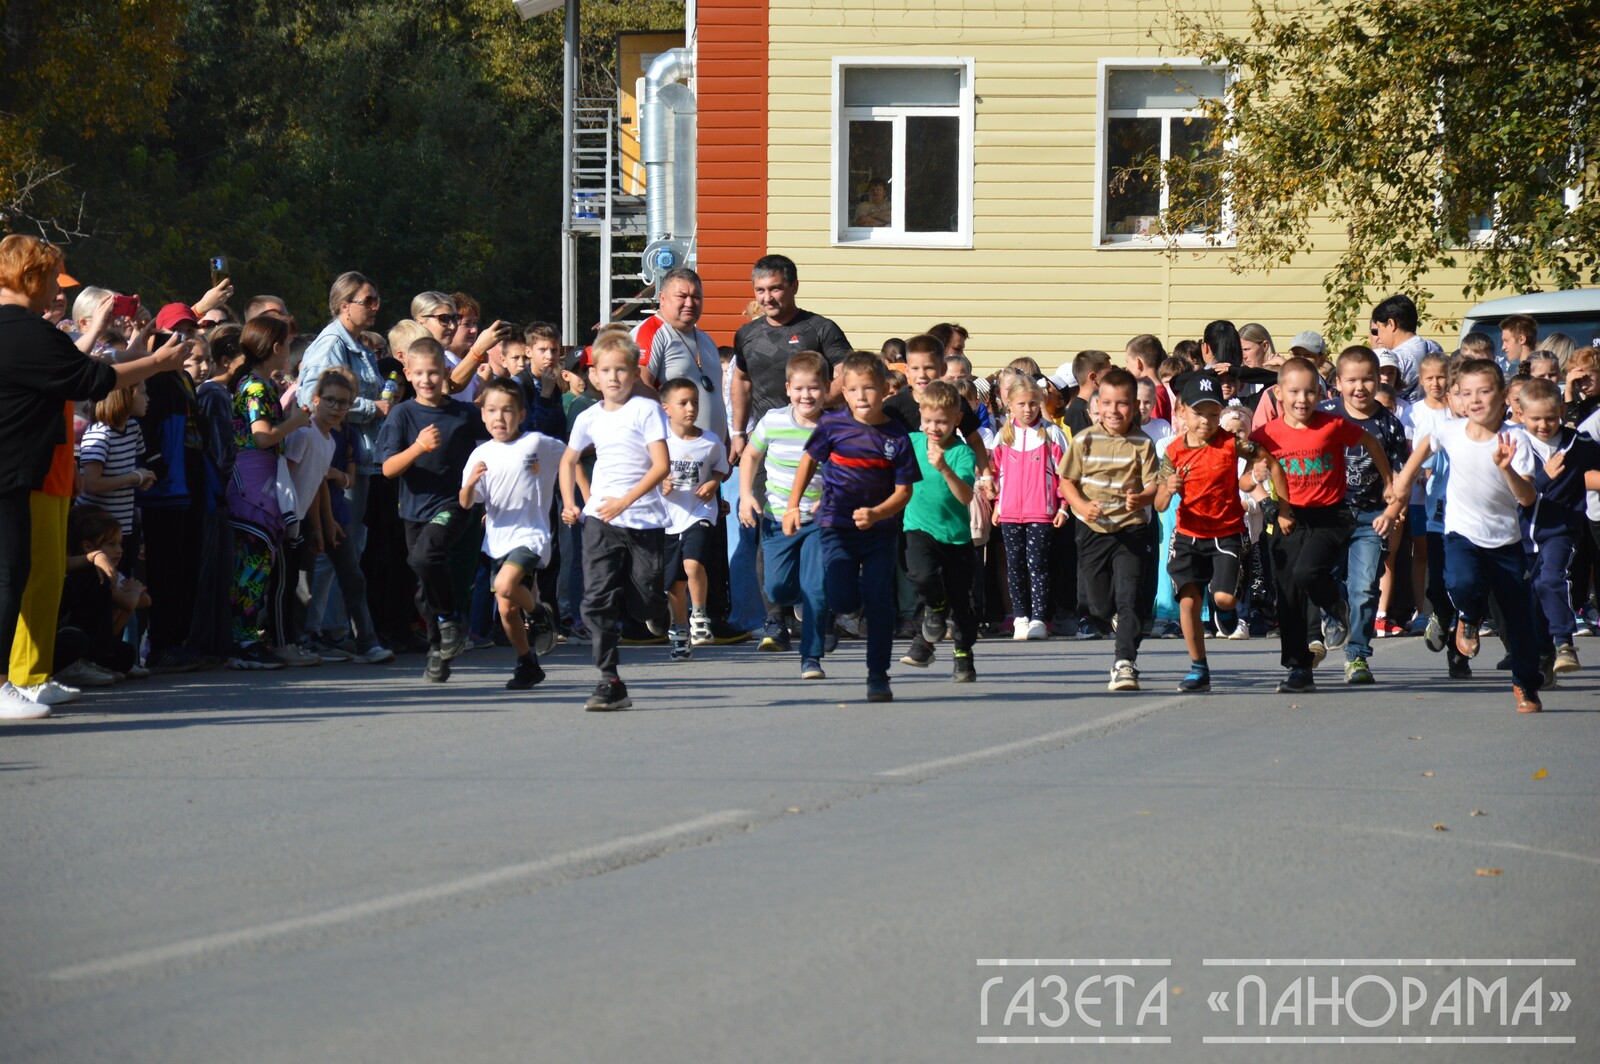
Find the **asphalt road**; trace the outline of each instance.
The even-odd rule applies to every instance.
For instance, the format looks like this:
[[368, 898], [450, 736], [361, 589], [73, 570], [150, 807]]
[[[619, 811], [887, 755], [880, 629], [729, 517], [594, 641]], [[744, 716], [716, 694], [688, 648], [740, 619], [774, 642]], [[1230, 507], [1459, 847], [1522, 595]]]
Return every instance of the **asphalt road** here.
[[[1476, 682], [1445, 681], [1442, 660], [1410, 638], [1379, 643], [1376, 687], [1346, 689], [1328, 664], [1315, 695], [1279, 696], [1275, 640], [1216, 645], [1213, 694], [1176, 695], [1185, 655], [1175, 639], [1146, 644], [1142, 693], [1106, 693], [1109, 642], [979, 643], [977, 686], [949, 684], [947, 644], [927, 673], [896, 665], [893, 705], [865, 704], [861, 643], [846, 643], [824, 682], [799, 682], [798, 659], [729, 646], [671, 666], [663, 648], [625, 648], [623, 670], [638, 708], [611, 716], [580, 711], [594, 680], [585, 648], [559, 648], [542, 687], [517, 696], [503, 690], [509, 651], [471, 651], [444, 688], [421, 684], [419, 657], [384, 667], [327, 667], [270, 676], [218, 673], [97, 692], [53, 719], [0, 729], [0, 1061], [23, 1062], [936, 1061], [1014, 1059], [1595, 1061], [1600, 1028], [1600, 669], [1564, 681], [1540, 716], [1517, 716], [1488, 639]], [[1477, 1046], [1206, 1043], [1205, 1038], [1338, 1038], [1535, 1038]], [[998, 1038], [1165, 1038], [1152, 1044], [992, 1044]], [[1382, 1021], [1387, 986], [1417, 1007]], [[993, 959], [1079, 962], [996, 966]], [[1600, 640], [1578, 647], [1600, 665]], [[1119, 1023], [1111, 988], [1128, 997]]]

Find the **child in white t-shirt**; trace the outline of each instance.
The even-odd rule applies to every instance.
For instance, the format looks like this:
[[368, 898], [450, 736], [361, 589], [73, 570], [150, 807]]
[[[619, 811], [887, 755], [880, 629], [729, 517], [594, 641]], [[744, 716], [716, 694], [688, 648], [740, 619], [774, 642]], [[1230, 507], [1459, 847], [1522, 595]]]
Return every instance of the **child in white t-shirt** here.
[[706, 609], [709, 586], [706, 564], [715, 543], [714, 528], [721, 519], [720, 485], [731, 472], [723, 442], [713, 433], [703, 431], [695, 424], [699, 414], [700, 389], [696, 381], [679, 377], [662, 384], [659, 392], [670, 430], [667, 440], [671, 473], [660, 489], [667, 507], [665, 585], [670, 600], [672, 619], [670, 659], [683, 662], [692, 658], [691, 640], [698, 646], [711, 641], [710, 621]]
[[333, 546], [323, 536], [335, 534], [325, 485], [335, 447], [331, 432], [342, 420], [355, 393], [353, 383], [340, 373], [330, 372], [318, 377], [310, 406], [312, 413], [311, 423], [290, 433], [283, 441], [283, 455], [286, 459], [295, 502], [294, 512], [285, 514], [287, 531], [279, 563], [272, 568], [267, 588], [265, 630], [269, 647], [290, 666], [314, 666], [322, 663], [321, 656], [302, 645], [305, 634], [306, 605], [298, 593], [302, 576], [313, 572], [317, 556]]
[[1430, 434], [1416, 440], [1411, 458], [1388, 491], [1389, 502], [1406, 501], [1424, 462], [1436, 451], [1446, 454], [1450, 463], [1444, 510], [1445, 583], [1449, 595], [1459, 612], [1453, 641], [1467, 659], [1479, 652], [1479, 629], [1491, 592], [1503, 613], [1503, 635], [1511, 654], [1517, 712], [1538, 712], [1543, 708], [1538, 693], [1542, 683], [1529, 574], [1518, 517], [1517, 505], [1532, 506], [1537, 496], [1533, 478], [1536, 456], [1524, 429], [1504, 423], [1505, 387], [1499, 367], [1489, 359], [1472, 359], [1462, 362], [1456, 383], [1465, 418], [1436, 424]]
[[[537, 659], [541, 649], [547, 653], [554, 640], [554, 617], [548, 605], [538, 602], [534, 577], [550, 561], [552, 541], [549, 517], [553, 489], [564, 444], [539, 432], [523, 432], [521, 428], [526, 415], [524, 393], [514, 378], [493, 378], [480, 387], [481, 417], [492, 439], [477, 446], [467, 459], [458, 501], [464, 510], [482, 501], [486, 510], [483, 552], [496, 562], [493, 587], [501, 623], [517, 656], [512, 676], [505, 685], [508, 690], [525, 690], [539, 683], [546, 676]], [[534, 645], [530, 645], [530, 628], [535, 634]]]
[[[582, 522], [583, 618], [591, 634], [594, 661], [602, 678], [584, 707], [592, 712], [628, 709], [632, 702], [618, 674], [620, 632], [617, 626], [624, 613], [643, 620], [654, 636], [666, 634], [668, 610], [662, 575], [667, 505], [658, 487], [670, 473], [666, 418], [660, 403], [632, 394], [640, 363], [638, 348], [626, 335], [605, 335], [593, 345], [590, 377], [603, 399], [583, 411], [573, 423], [559, 470], [565, 524]], [[595, 456], [588, 501], [581, 510], [575, 501], [579, 458], [592, 446]]]

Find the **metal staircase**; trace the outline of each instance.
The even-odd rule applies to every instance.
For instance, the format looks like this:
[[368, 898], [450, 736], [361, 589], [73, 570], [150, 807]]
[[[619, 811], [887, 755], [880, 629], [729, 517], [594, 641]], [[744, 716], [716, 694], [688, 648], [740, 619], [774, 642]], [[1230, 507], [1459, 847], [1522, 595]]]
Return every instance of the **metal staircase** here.
[[658, 308], [654, 287], [646, 284], [641, 266], [646, 230], [645, 197], [621, 193], [617, 112], [610, 99], [585, 99], [573, 111], [572, 155], [569, 161], [571, 201], [568, 205], [570, 232], [597, 236], [599, 240], [599, 294], [601, 321], [640, 321]]

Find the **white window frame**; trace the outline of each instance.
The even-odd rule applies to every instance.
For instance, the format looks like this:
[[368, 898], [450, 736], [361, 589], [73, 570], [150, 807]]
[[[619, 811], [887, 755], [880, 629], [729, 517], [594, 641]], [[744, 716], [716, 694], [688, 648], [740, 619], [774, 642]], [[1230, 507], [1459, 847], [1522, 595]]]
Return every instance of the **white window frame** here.
[[[842, 247], [973, 248], [973, 166], [975, 122], [975, 60], [971, 57], [922, 56], [834, 57], [832, 67], [831, 157], [832, 193], [831, 244]], [[958, 164], [958, 227], [955, 232], [905, 232], [905, 119], [909, 117], [951, 117], [951, 107], [845, 107], [842, 94], [845, 69], [883, 67], [960, 68], [962, 79], [958, 116], [961, 157]], [[893, 122], [892, 226], [882, 227], [848, 225], [854, 208], [848, 171], [849, 155], [845, 142], [850, 121], [885, 120]]]
[[[1098, 63], [1096, 147], [1092, 247], [1102, 250], [1157, 250], [1172, 246], [1184, 248], [1230, 248], [1236, 245], [1231, 204], [1225, 196], [1222, 208], [1222, 229], [1217, 235], [1181, 234], [1169, 240], [1158, 233], [1145, 236], [1133, 234], [1106, 235], [1105, 229], [1108, 128], [1111, 117], [1180, 119], [1197, 115], [1196, 111], [1174, 108], [1143, 108], [1117, 111], [1115, 115], [1108, 112], [1107, 93], [1110, 73], [1123, 70], [1146, 71], [1170, 67], [1174, 69], [1212, 68], [1223, 71], [1226, 83], [1236, 77], [1231, 68], [1196, 58], [1138, 58], [1101, 58]], [[1162, 125], [1161, 158], [1163, 162], [1170, 156], [1171, 120]], [[1168, 187], [1163, 180], [1159, 210], [1164, 213], [1168, 205]]]

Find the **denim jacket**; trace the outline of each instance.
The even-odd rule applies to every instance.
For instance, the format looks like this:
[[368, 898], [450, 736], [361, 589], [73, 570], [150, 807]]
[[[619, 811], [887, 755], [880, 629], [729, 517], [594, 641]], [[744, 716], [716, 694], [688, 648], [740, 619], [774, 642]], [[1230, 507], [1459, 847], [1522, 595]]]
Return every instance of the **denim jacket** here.
[[356, 377], [359, 391], [346, 418], [357, 447], [357, 468], [360, 473], [377, 473], [382, 467], [375, 461], [377, 438], [383, 419], [375, 404], [380, 397], [383, 383], [376, 356], [353, 338], [336, 318], [325, 327], [304, 353], [297, 381], [297, 396], [302, 405], [309, 407], [318, 377], [328, 368], [339, 367], [346, 369]]

